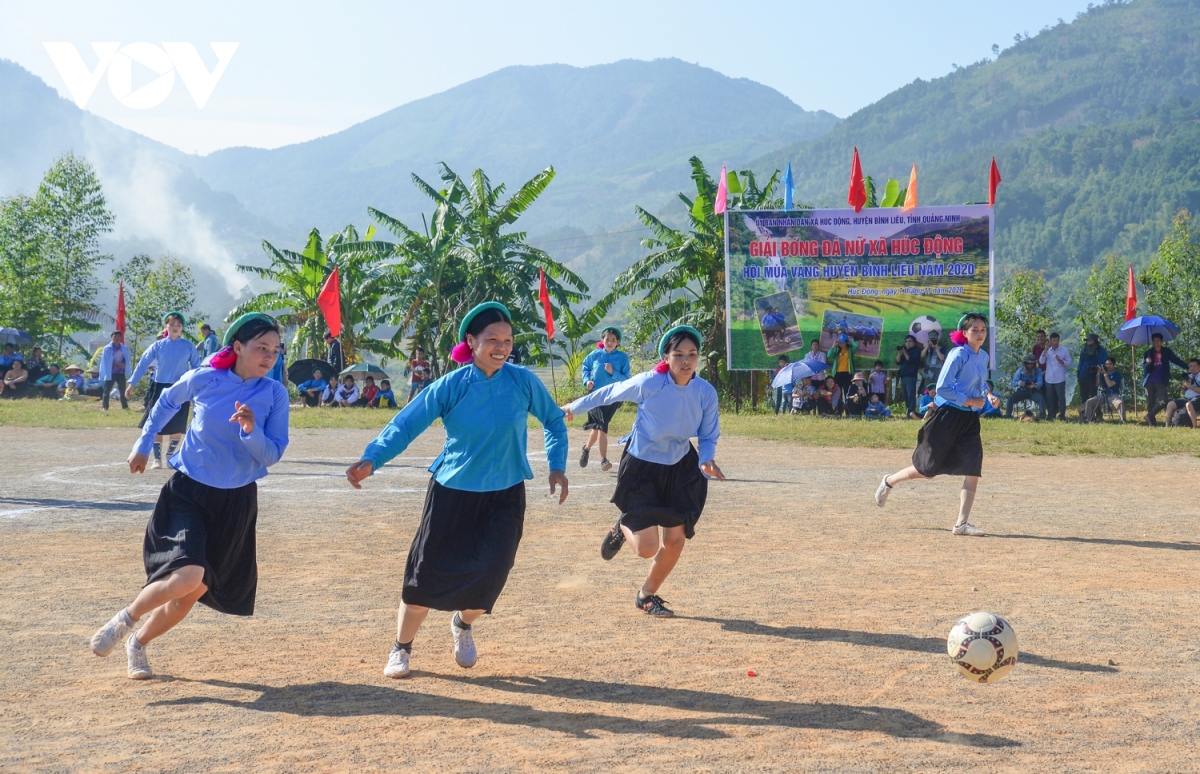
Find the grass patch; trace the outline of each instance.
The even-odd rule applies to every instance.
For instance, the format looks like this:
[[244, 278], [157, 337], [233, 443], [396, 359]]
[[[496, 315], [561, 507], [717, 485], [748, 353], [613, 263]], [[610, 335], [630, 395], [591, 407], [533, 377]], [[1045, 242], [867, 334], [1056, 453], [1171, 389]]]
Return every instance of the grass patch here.
[[[1011, 420], [984, 420], [982, 433], [986, 451], [1052, 456], [1149, 457], [1176, 454], [1200, 456], [1200, 431], [1177, 428], [1149, 428], [1135, 424], [1021, 423]], [[915, 444], [919, 422], [903, 420], [875, 422], [847, 419], [836, 420], [802, 416], [723, 412], [721, 420], [723, 434], [786, 442], [811, 447], [838, 447], [911, 449]], [[97, 401], [65, 402], [31, 399], [27, 400], [0, 400], [0, 426], [13, 427], [76, 429], [135, 428], [141, 416], [141, 409], [101, 411]], [[397, 413], [390, 409], [346, 409], [293, 408], [291, 412], [291, 427], [299, 429], [380, 429]], [[631, 429], [636, 409], [627, 403], [614, 417], [609, 429], [613, 442]], [[585, 417], [577, 417], [571, 424], [571, 448], [579, 447]], [[530, 427], [540, 426], [531, 418]]]

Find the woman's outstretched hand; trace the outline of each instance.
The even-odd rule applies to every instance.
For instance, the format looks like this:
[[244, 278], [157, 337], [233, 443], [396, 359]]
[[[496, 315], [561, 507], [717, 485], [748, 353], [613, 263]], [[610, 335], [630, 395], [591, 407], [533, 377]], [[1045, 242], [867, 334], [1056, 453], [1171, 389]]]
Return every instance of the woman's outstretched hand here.
[[559, 504], [561, 504], [568, 498], [568, 479], [563, 471], [551, 470], [549, 476], [549, 481], [550, 491], [553, 496], [556, 490], [556, 486], [561, 487], [561, 493], [559, 496]]
[[715, 462], [711, 460], [700, 464], [700, 471], [710, 478], [714, 478], [721, 481], [725, 481], [725, 477], [720, 469]]
[[131, 474], [136, 473], [144, 473], [148, 459], [148, 455], [132, 452], [127, 460]]
[[251, 408], [247, 405], [235, 401], [235, 411], [229, 421], [240, 424], [242, 432], [247, 435], [253, 432], [255, 425], [255, 417]]
[[561, 407], [565, 414], [565, 421], [570, 422], [574, 420], [574, 416], [570, 409], [569, 404]]
[[357, 489], [361, 489], [361, 482], [371, 475], [373, 471], [373, 463], [368, 460], [362, 460], [350, 466], [346, 471], [346, 475], [347, 479], [352, 486]]

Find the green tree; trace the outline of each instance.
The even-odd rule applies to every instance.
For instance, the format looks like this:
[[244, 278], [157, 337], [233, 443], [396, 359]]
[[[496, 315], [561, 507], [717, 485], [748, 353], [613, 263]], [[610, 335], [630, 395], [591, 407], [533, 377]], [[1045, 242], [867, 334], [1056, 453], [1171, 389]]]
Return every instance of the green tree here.
[[324, 356], [323, 343], [324, 323], [316, 301], [326, 277], [327, 259], [319, 230], [315, 228], [310, 231], [305, 248], [300, 253], [276, 248], [264, 239], [263, 248], [270, 261], [268, 266], [237, 265], [238, 270], [270, 280], [278, 285], [277, 289], [259, 294], [232, 310], [226, 319], [231, 320], [242, 314], [252, 311], [273, 313], [284, 327], [295, 327], [295, 334], [289, 348], [294, 358]]
[[40, 248], [42, 252], [47, 285], [53, 297], [53, 304], [50, 308], [51, 327], [57, 359], [61, 359], [72, 332], [84, 330], [97, 330], [95, 298], [99, 288], [96, 270], [100, 264], [111, 257], [99, 253], [99, 237], [111, 231], [114, 219], [107, 207], [100, 183], [91, 166], [84, 160], [69, 153], [55, 161], [44, 177], [35, 197], [35, 207], [41, 230]]
[[[696, 190], [693, 198], [681, 192], [678, 196], [687, 209], [687, 223], [684, 229], [675, 229], [642, 207], [635, 207], [639, 220], [653, 231], [653, 236], [643, 239], [642, 245], [652, 251], [619, 275], [614, 282], [613, 292], [620, 295], [643, 294], [638, 309], [639, 321], [638, 334], [651, 341], [656, 333], [678, 324], [690, 324], [704, 335], [701, 349], [707, 364], [707, 377], [719, 386], [719, 370], [726, 364], [724, 216], [713, 213], [718, 185], [697, 156], [689, 159]], [[780, 208], [783, 200], [773, 194], [780, 172], [775, 171], [764, 186], [759, 187], [752, 171], [728, 172], [727, 206], [731, 209]]]
[[1127, 276], [1127, 262], [1109, 253], [1102, 262], [1093, 265], [1083, 290], [1071, 296], [1071, 303], [1077, 310], [1074, 320], [1079, 330], [1079, 338], [1082, 342], [1088, 333], [1097, 333], [1101, 345], [1111, 353], [1115, 353], [1114, 347], [1120, 343], [1116, 336], [1117, 331], [1125, 321], [1125, 311]]
[[372, 224], [361, 238], [356, 228], [350, 225], [328, 238], [325, 248], [331, 271], [335, 266], [339, 274], [339, 293], [343, 330], [339, 338], [347, 364], [360, 363], [363, 353], [370, 352], [385, 358], [397, 355], [397, 350], [390, 342], [370, 337], [369, 333], [386, 322], [386, 312], [383, 303], [394, 287], [393, 270], [377, 252], [368, 248], [372, 245], [376, 229]]
[[1145, 287], [1145, 306], [1150, 312], [1170, 320], [1181, 330], [1171, 347], [1185, 357], [1200, 356], [1200, 235], [1193, 230], [1193, 218], [1187, 210], [1180, 210], [1175, 216], [1171, 232], [1160, 244], [1157, 255], [1150, 263], [1139, 279]]
[[41, 237], [35, 201], [26, 195], [0, 200], [0, 325], [16, 327], [30, 334], [34, 341], [44, 346], [49, 344], [47, 336], [52, 324], [53, 297], [48, 286], [49, 273], [46, 268], [41, 246]]
[[137, 254], [113, 272], [113, 283], [123, 282], [125, 288], [127, 333], [126, 341], [137, 355], [141, 341], [156, 337], [163, 328], [162, 317], [169, 311], [180, 311], [190, 320], [195, 299], [195, 282], [191, 268], [169, 253], [156, 261], [146, 254]]
[[1001, 373], [1007, 375], [1015, 372], [1024, 356], [1032, 347], [1039, 329], [1050, 330], [1055, 326], [1057, 315], [1049, 300], [1049, 290], [1043, 273], [1030, 270], [1019, 270], [1004, 281], [996, 305], [996, 318], [995, 322]]

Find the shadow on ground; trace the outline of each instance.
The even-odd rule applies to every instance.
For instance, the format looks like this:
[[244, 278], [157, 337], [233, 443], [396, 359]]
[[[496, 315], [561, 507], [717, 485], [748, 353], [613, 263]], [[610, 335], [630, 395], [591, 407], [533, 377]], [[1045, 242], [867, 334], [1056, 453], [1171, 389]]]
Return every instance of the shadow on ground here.
[[154, 702], [150, 706], [180, 706], [214, 704], [264, 712], [326, 717], [347, 717], [377, 715], [420, 716], [489, 721], [494, 723], [549, 730], [581, 738], [595, 738], [595, 732], [618, 734], [650, 734], [672, 738], [717, 739], [730, 736], [720, 726], [797, 728], [842, 731], [874, 731], [898, 738], [919, 739], [979, 747], [1020, 746], [1015, 740], [984, 734], [958, 734], [915, 714], [895, 708], [763, 700], [711, 692], [553, 677], [442, 677], [443, 680], [525, 696], [546, 696], [560, 699], [666, 708], [713, 715], [709, 717], [638, 719], [587, 711], [538, 710], [530, 706], [428, 694], [409, 689], [420, 684], [418, 672], [412, 674], [419, 679], [394, 686], [332, 682], [278, 686], [210, 680], [194, 681], [215, 687], [260, 692], [257, 699], [246, 701], [217, 697], [193, 697]]
[[11, 507], [15, 509], [24, 508], [60, 508], [66, 510], [138, 511], [146, 511], [153, 510], [155, 504], [151, 502], [125, 501], [92, 501], [66, 500], [51, 498], [24, 498], [0, 497], [0, 508]]
[[1200, 543], [1189, 541], [1171, 542], [1144, 540], [1114, 539], [1106, 538], [1091, 538], [1071, 536], [1045, 536], [1018, 534], [999, 534], [989, 533], [989, 536], [998, 538], [1063, 542], [1075, 542], [1089, 544], [1124, 546], [1154, 549], [1189, 551], [1195, 551], [1200, 550]]
[[[901, 634], [874, 633], [851, 630], [794, 626], [771, 626], [747, 620], [676, 616], [690, 620], [717, 624], [727, 631], [795, 640], [821, 642], [836, 642], [946, 655], [946, 641], [942, 639]], [[1082, 672], [1115, 673], [1119, 670], [1111, 666], [1059, 660], [1044, 657], [1021, 650], [1018, 663]]]

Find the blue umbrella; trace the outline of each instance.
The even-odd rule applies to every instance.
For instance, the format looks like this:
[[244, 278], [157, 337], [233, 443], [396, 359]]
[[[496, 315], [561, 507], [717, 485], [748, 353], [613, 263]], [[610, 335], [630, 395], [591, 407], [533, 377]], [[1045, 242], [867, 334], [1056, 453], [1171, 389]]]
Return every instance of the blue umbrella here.
[[1152, 315], [1146, 315], [1133, 318], [1125, 323], [1117, 333], [1117, 337], [1121, 342], [1134, 346], [1149, 346], [1154, 334], [1161, 334], [1165, 343], [1173, 340], [1179, 333], [1178, 327], [1171, 322], [1160, 317]]
[[0, 327], [0, 344], [28, 345], [32, 343], [32, 339], [29, 334], [21, 330], [10, 327]]
[[807, 377], [811, 377], [828, 367], [827, 363], [809, 360], [804, 360], [782, 367], [772, 382], [772, 387], [776, 388], [797, 382]]

